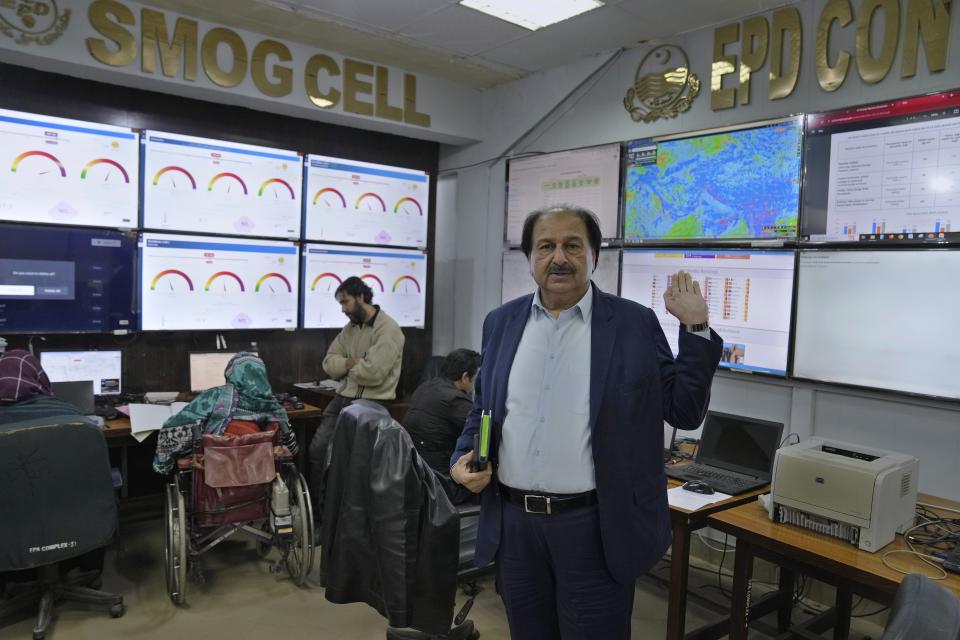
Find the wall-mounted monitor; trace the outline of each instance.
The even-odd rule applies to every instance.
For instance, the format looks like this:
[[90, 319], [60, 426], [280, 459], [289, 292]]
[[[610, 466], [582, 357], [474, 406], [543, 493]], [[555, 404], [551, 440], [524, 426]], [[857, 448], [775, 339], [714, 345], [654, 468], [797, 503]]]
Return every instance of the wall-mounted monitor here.
[[41, 354], [41, 364], [51, 382], [68, 382], [91, 381], [94, 395], [119, 395], [122, 391], [122, 351], [118, 350], [71, 351], [45, 350]]
[[806, 240], [837, 242], [871, 242], [886, 241], [907, 242], [960, 240], [960, 90], [855, 107], [807, 116], [806, 155], [801, 236]]
[[142, 330], [205, 330], [295, 328], [297, 324], [299, 277], [297, 246], [292, 242], [266, 240], [142, 233], [139, 242], [141, 323]]
[[[529, 262], [520, 250], [513, 249], [504, 251], [502, 265], [502, 302], [505, 303], [515, 298], [532, 293], [536, 290], [537, 286], [530, 273]], [[620, 249], [601, 249], [597, 266], [594, 271], [591, 279], [602, 291], [616, 295], [619, 289], [620, 257]]]
[[119, 228], [134, 228], [138, 226], [139, 151], [139, 134], [127, 128], [0, 109], [0, 219], [26, 222]]
[[[225, 384], [225, 370], [231, 359], [240, 352], [215, 351], [217, 352], [189, 352], [189, 375], [191, 392], [201, 392], [211, 388]], [[255, 351], [252, 355], [258, 355]]]
[[654, 309], [674, 354], [678, 351], [679, 321], [667, 312], [663, 300], [663, 293], [671, 285], [673, 275], [680, 270], [688, 271], [700, 284], [708, 305], [710, 326], [724, 339], [723, 353], [720, 366], [727, 369], [784, 376], [787, 369], [795, 257], [792, 251], [666, 249], [624, 249], [621, 295]]
[[336, 288], [350, 276], [360, 277], [373, 291], [373, 304], [379, 305], [402, 327], [425, 328], [427, 282], [427, 254], [419, 250], [353, 247], [340, 245], [305, 244], [303, 250], [302, 296], [303, 300], [301, 326], [305, 328], [342, 328], [348, 321], [335, 298]]
[[136, 240], [132, 234], [108, 230], [0, 224], [0, 333], [53, 333], [130, 331], [135, 329], [134, 283]]
[[146, 229], [279, 238], [300, 238], [302, 159], [298, 152], [147, 130], [142, 137], [144, 170], [143, 177], [143, 225]]
[[597, 215], [604, 238], [619, 238], [618, 214], [619, 210], [620, 143], [606, 145], [551, 153], [509, 160], [508, 167], [505, 239], [508, 244], [520, 245], [523, 221], [532, 211], [551, 205], [565, 204], [583, 207]]
[[385, 246], [427, 247], [430, 188], [429, 175], [423, 171], [309, 154], [304, 165], [306, 192], [304, 207], [304, 239], [332, 242], [344, 242]]
[[778, 238], [794, 238], [797, 233], [800, 191], [803, 126], [801, 117], [735, 129], [652, 141], [639, 140], [628, 143], [625, 162], [623, 207], [625, 243], [635, 243], [651, 240], [724, 240]]
[[960, 298], [954, 292], [960, 277], [960, 250], [802, 250], [799, 255], [797, 304], [793, 372], [795, 376], [815, 380], [956, 399], [960, 398], [960, 378], [957, 374], [960, 360], [960, 341], [952, 339], [950, 330], [941, 327], [960, 315]]

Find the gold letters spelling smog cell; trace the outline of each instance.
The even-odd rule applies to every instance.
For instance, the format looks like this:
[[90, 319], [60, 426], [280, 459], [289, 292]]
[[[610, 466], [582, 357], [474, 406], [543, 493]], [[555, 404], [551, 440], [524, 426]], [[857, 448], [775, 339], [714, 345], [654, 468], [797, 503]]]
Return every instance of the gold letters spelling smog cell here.
[[[145, 74], [156, 74], [158, 70], [166, 77], [196, 82], [199, 65], [212, 83], [227, 89], [240, 86], [249, 75], [258, 92], [270, 98], [283, 98], [293, 92], [293, 55], [286, 45], [275, 40], [263, 39], [250, 50], [242, 37], [235, 31], [225, 27], [214, 27], [201, 34], [199, 22], [181, 16], [175, 20], [171, 35], [166, 15], [159, 10], [143, 8], [140, 13], [140, 35], [139, 52], [136, 36], [136, 14], [119, 0], [94, 0], [88, 7], [88, 21], [100, 36], [86, 39], [87, 50], [97, 62], [114, 67], [128, 66], [140, 55], [140, 70]], [[403, 77], [401, 106], [390, 102], [390, 68], [344, 57], [341, 64], [327, 54], [315, 54], [306, 61], [302, 88], [312, 105], [329, 110], [342, 104], [342, 111], [425, 127], [431, 127], [431, 115], [417, 111], [417, 77], [406, 72]]]
[[[827, 0], [818, 17], [815, 38], [814, 64], [819, 85], [825, 91], [836, 91], [846, 79], [852, 59], [864, 83], [874, 84], [883, 80], [893, 68], [902, 27], [904, 35], [900, 76], [906, 78], [916, 75], [921, 41], [929, 73], [945, 71], [950, 24], [950, 0], [860, 0], [856, 12], [852, 0]], [[771, 26], [765, 16], [755, 16], [738, 23], [724, 25], [715, 29], [711, 78], [711, 109], [716, 110], [749, 104], [751, 97], [751, 79], [769, 59], [768, 99], [775, 100], [792, 95], [798, 81], [802, 49], [802, 26], [799, 12], [793, 6], [774, 11]], [[835, 39], [848, 28], [855, 31], [849, 34], [855, 44], [853, 53], [836, 44]], [[724, 86], [725, 76], [736, 76], [740, 82], [735, 86]], [[739, 56], [730, 50], [739, 41]]]

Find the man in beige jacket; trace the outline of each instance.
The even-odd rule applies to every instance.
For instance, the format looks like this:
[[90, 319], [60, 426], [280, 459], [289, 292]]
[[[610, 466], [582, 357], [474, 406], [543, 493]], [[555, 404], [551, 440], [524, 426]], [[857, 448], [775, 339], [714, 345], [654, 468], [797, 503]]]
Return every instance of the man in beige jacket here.
[[339, 413], [347, 404], [356, 399], [368, 399], [387, 406], [396, 398], [396, 389], [400, 375], [405, 338], [398, 324], [377, 305], [372, 305], [373, 291], [358, 276], [348, 278], [336, 289], [335, 298], [350, 321], [341, 331], [330, 346], [323, 361], [323, 367], [327, 375], [340, 382], [335, 396], [324, 410], [320, 424], [310, 444], [309, 451], [311, 470], [311, 490], [316, 504], [315, 519], [320, 517], [323, 504], [323, 492], [322, 471]]

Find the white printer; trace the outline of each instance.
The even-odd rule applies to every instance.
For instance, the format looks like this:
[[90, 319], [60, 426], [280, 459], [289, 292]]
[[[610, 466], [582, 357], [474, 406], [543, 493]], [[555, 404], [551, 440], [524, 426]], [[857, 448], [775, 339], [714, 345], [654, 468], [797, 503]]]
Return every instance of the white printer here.
[[773, 521], [789, 523], [846, 540], [865, 551], [875, 552], [894, 540], [895, 534], [904, 531], [913, 525], [917, 498], [918, 460], [912, 456], [820, 438], [813, 438], [795, 445], [778, 449], [775, 456], [768, 513]]

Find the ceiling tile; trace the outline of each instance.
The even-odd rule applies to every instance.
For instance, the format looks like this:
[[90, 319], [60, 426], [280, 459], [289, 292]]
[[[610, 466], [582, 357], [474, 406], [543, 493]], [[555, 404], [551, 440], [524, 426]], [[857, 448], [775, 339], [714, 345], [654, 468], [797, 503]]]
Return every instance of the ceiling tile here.
[[430, 45], [465, 55], [472, 55], [527, 36], [531, 31], [465, 7], [454, 5], [414, 21], [399, 31], [398, 35], [422, 42], [425, 46]]
[[296, 4], [317, 13], [330, 16], [334, 20], [359, 24], [366, 27], [391, 32], [396, 32], [406, 25], [423, 17], [447, 7], [456, 2], [456, 0], [412, 0], [376, 2], [359, 2], [355, 0], [302, 0]]

